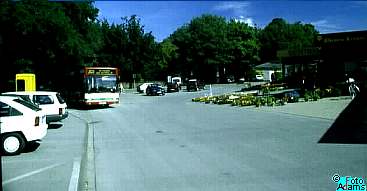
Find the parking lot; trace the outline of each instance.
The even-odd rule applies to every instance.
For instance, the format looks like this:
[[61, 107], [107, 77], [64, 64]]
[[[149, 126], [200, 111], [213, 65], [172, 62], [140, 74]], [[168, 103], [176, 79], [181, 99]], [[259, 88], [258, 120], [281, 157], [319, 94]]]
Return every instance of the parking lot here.
[[[218, 105], [195, 103], [191, 102], [192, 98], [209, 94], [208, 89], [197, 92], [185, 92], [171, 93], [164, 96], [147, 96], [130, 91], [121, 95], [121, 102], [119, 106], [89, 110], [69, 110], [70, 116], [63, 121], [63, 125], [48, 130], [48, 134], [39, 147], [34, 151], [15, 156], [3, 157], [2, 162], [3, 190], [73, 190], [77, 181], [85, 179], [75, 175], [83, 171], [83, 154], [86, 150], [87, 125], [93, 129], [95, 186], [95, 190], [211, 190], [333, 190], [338, 187], [331, 179], [334, 174], [365, 177], [367, 170], [367, 144], [319, 144], [319, 140], [334, 121], [333, 115], [319, 118], [307, 115], [291, 115], [283, 111], [279, 112], [275, 109], [264, 109], [233, 107], [226, 105]], [[239, 85], [213, 85], [213, 93], [217, 94], [238, 90]]]
[[72, 168], [76, 168], [80, 164], [84, 146], [85, 123], [74, 115], [72, 110], [71, 115], [61, 123], [55, 123], [49, 126], [48, 133], [39, 146], [35, 145], [19, 155], [15, 156], [2, 156], [2, 168], [3, 190], [67, 190], [73, 174], [78, 173]]

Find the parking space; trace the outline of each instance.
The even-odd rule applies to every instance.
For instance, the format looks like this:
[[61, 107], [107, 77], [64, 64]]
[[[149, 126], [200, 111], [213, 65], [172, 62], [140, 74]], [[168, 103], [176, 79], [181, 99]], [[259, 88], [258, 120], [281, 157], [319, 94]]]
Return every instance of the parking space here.
[[80, 162], [84, 151], [84, 142], [86, 126], [85, 122], [73, 114], [77, 112], [75, 111], [69, 110], [70, 114], [68, 118], [61, 122], [51, 124], [46, 136], [38, 147], [34, 145], [19, 155], [13, 156], [2, 156], [2, 178], [3, 190], [7, 191], [30, 190], [57, 190], [64, 191], [74, 187], [76, 187], [70, 184], [76, 184], [75, 174], [79, 177]]

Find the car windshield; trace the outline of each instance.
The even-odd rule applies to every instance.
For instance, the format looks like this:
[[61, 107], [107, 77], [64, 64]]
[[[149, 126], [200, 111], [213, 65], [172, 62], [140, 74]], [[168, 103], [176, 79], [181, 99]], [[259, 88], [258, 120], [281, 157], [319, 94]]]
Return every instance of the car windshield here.
[[31, 102], [23, 100], [24, 99], [17, 99], [19, 98], [12, 100], [23, 105], [35, 111], [40, 111], [41, 109], [36, 105]]

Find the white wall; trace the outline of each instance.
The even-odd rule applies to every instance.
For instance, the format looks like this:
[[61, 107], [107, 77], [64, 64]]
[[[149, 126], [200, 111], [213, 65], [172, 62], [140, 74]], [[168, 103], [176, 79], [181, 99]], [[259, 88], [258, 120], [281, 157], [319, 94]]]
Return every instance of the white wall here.
[[264, 70], [263, 72], [263, 76], [265, 81], [270, 81], [271, 83], [271, 75], [274, 74], [275, 76], [274, 71], [275, 70]]

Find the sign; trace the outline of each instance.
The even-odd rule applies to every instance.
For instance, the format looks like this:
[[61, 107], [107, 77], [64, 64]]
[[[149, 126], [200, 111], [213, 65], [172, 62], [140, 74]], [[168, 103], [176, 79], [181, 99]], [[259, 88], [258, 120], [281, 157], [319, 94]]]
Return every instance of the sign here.
[[367, 31], [356, 31], [354, 32], [348, 32], [336, 33], [322, 34], [317, 37], [317, 39], [319, 42], [320, 43], [326, 44], [345, 43], [365, 43], [367, 40]]
[[115, 69], [101, 69], [91, 68], [87, 68], [86, 70], [86, 74], [89, 75], [117, 75], [117, 70]]
[[320, 55], [320, 50], [318, 48], [314, 47], [310, 47], [310, 48], [297, 49], [281, 50], [277, 51], [277, 56], [280, 57], [289, 57], [312, 56], [316, 56]]

